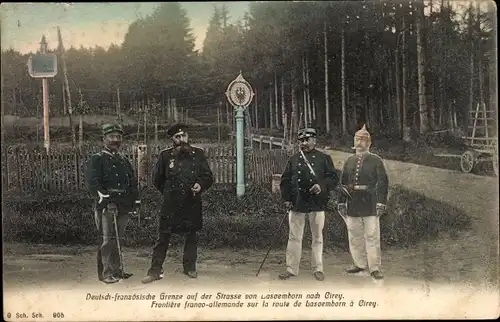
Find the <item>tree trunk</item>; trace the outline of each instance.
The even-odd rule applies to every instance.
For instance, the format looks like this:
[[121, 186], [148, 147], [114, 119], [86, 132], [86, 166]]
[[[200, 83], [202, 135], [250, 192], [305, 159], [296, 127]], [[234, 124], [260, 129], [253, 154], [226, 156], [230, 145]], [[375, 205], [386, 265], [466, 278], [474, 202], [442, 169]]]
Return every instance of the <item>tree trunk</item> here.
[[291, 96], [292, 104], [291, 123], [292, 125], [290, 131], [290, 138], [291, 142], [293, 142], [295, 138], [296, 133], [298, 130], [299, 123], [298, 116], [298, 110], [297, 89], [297, 81], [296, 72], [295, 68], [292, 69], [291, 86]]
[[345, 136], [347, 133], [347, 116], [345, 95], [345, 76], [346, 78], [345, 71], [345, 32], [344, 28], [342, 28], [341, 35], [341, 88], [342, 110], [342, 132]]
[[273, 109], [273, 97], [271, 88], [270, 86], [268, 91], [269, 101], [269, 128], [272, 130], [274, 126], [273, 119], [274, 110]]
[[[400, 75], [401, 77], [400, 71], [399, 60], [400, 62], [399, 51], [399, 43], [397, 43], [395, 51], [395, 70], [394, 74], [396, 87], [396, 111], [397, 123], [396, 121], [397, 126], [396, 130], [397, 134], [398, 137], [402, 138], [403, 129], [402, 114], [401, 116], [402, 111], [401, 100], [401, 94]], [[395, 33], [398, 35], [398, 32]]]
[[275, 125], [277, 129], [280, 129], [281, 127], [279, 120], [279, 110], [278, 91], [278, 80], [277, 75], [275, 70], [274, 75], [274, 95], [275, 113]]
[[[497, 44], [496, 37], [492, 37], [490, 40], [492, 43], [491, 50], [488, 54], [489, 64], [489, 104], [488, 109], [492, 111], [497, 111], [498, 97], [497, 71]], [[492, 23], [493, 27], [492, 34], [497, 36], [497, 22], [496, 9], [493, 2], [488, 2], [488, 10], [491, 15]], [[497, 116], [497, 127], [498, 125], [498, 113]]]
[[418, 74], [418, 90], [419, 102], [420, 124], [420, 134], [426, 134], [429, 130], [429, 113], [430, 115], [428, 108], [426, 97], [425, 67], [425, 55], [423, 39], [422, 35], [423, 31], [422, 29], [424, 16], [424, 8], [422, 0], [419, 0], [418, 5], [416, 22], [417, 44]]
[[407, 75], [407, 64], [406, 41], [406, 29], [405, 19], [403, 16], [402, 29], [402, 79], [402, 118], [403, 136], [403, 140], [407, 142], [411, 141], [409, 122], [408, 107], [408, 95], [407, 88], [408, 84]]
[[285, 82], [284, 75], [282, 75], [281, 78], [281, 103], [282, 121], [283, 127], [286, 127], [287, 125], [286, 109], [285, 98]]
[[311, 105], [311, 97], [310, 78], [310, 74], [309, 59], [307, 55], [306, 56], [306, 84], [307, 104], [307, 110], [309, 122], [312, 124], [313, 119], [314, 121]]
[[256, 88], [255, 90], [255, 95], [254, 100], [255, 98], [254, 105], [254, 115], [255, 119], [254, 124], [254, 129], [257, 130], [259, 129], [259, 115], [258, 110], [259, 112], [258, 105], [258, 94], [259, 92]]
[[304, 127], [308, 127], [310, 122], [307, 111], [307, 99], [306, 78], [306, 57], [305, 52], [302, 58], [302, 87], [303, 105], [303, 109], [302, 109], [304, 117]]
[[[391, 114], [393, 110], [393, 101], [391, 87], [392, 77], [392, 68], [387, 68], [386, 77], [387, 100], [387, 112], [388, 110]], [[384, 127], [387, 122], [391, 123], [389, 124], [394, 124], [393, 122], [393, 118], [390, 114], [386, 116], [383, 112], [384, 109], [381, 109], [381, 120]], [[397, 119], [397, 115], [395, 116], [396, 120], [395, 124], [398, 124]], [[390, 59], [390, 54], [386, 56]]]
[[324, 26], [324, 60], [325, 68], [324, 66], [325, 78], [325, 108], [326, 128], [326, 132], [330, 134], [330, 121], [329, 98], [328, 87], [329, 89], [328, 83], [329, 85], [328, 76], [328, 54], [327, 33], [327, 26], [325, 21]]
[[17, 112], [18, 108], [17, 110], [17, 103], [16, 96], [17, 98], [16, 91], [16, 87], [14, 87], [12, 93], [13, 97], [12, 102], [12, 114], [17, 115], [18, 115]]
[[[468, 28], [468, 32], [469, 40], [471, 44], [470, 51], [470, 77], [469, 98], [469, 111], [474, 111], [474, 51], [473, 28], [473, 14], [472, 3], [469, 10]], [[468, 133], [467, 125], [469, 121], [470, 113], [468, 112], [466, 113], [464, 130]]]
[[1, 84], [0, 91], [0, 96], [1, 104], [0, 102], [1, 114], [1, 125], [0, 123], [1, 131], [1, 139], [2, 145], [5, 141], [4, 140], [5, 129], [4, 131], [4, 118], [5, 112], [4, 95], [4, 86], [3, 69], [0, 69]]
[[[480, 105], [485, 103], [484, 99], [483, 86], [483, 73], [482, 69], [483, 65], [482, 62], [483, 56], [484, 56], [482, 51], [481, 40], [477, 38], [477, 54], [478, 52], [477, 58], [478, 74], [479, 96], [479, 101]], [[479, 3], [476, 3], [477, 16], [476, 25], [476, 31], [479, 38], [480, 36], [481, 31], [480, 22], [480, 15], [481, 15]]]

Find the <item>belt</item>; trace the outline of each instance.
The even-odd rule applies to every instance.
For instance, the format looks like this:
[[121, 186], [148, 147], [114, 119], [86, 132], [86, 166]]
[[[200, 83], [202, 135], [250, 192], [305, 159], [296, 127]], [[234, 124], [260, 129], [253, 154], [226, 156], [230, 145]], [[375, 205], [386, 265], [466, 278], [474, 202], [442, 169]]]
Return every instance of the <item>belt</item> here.
[[353, 190], [366, 190], [370, 187], [367, 185], [354, 185], [353, 188]]
[[126, 194], [127, 191], [124, 189], [108, 189], [107, 191], [110, 193], [117, 194], [115, 195], [121, 196], [122, 194]]

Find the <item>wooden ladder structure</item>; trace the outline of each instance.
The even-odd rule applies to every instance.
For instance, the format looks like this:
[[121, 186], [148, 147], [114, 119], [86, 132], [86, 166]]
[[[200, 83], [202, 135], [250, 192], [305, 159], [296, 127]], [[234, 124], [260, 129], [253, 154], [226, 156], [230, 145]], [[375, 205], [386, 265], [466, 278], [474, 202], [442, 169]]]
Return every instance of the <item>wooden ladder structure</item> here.
[[469, 110], [467, 132], [463, 138], [468, 146], [468, 150], [464, 152], [461, 158], [461, 165], [462, 171], [467, 173], [471, 172], [476, 164], [484, 162], [492, 162], [493, 170], [498, 177], [498, 140], [496, 115], [494, 110], [487, 110], [485, 103], [480, 104], [478, 103], [475, 110]]
[[496, 139], [492, 134], [495, 130], [496, 126], [495, 121], [496, 119], [494, 115], [495, 111], [485, 109], [487, 108], [485, 103], [480, 104], [478, 103], [475, 110], [470, 110], [469, 112], [470, 114], [468, 118], [468, 129], [466, 139], [467, 143], [470, 147], [489, 150]]

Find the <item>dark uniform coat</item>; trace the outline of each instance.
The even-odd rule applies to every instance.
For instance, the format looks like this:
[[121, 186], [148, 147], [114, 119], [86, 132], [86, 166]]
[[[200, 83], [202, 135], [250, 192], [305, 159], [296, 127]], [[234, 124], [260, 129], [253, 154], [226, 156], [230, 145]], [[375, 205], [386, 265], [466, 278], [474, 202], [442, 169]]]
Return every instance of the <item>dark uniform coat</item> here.
[[[213, 175], [203, 150], [192, 146], [192, 151], [188, 153], [177, 152], [174, 148], [169, 148], [161, 151], [158, 158], [153, 176], [153, 181], [157, 190], [163, 194], [163, 203], [161, 215], [168, 217], [167, 226], [174, 232], [178, 233], [198, 231], [202, 229], [203, 224], [202, 211], [202, 203], [201, 194], [212, 186], [214, 180]], [[197, 182], [201, 187], [201, 191], [194, 195], [190, 188]]]
[[368, 152], [361, 154], [356, 154], [349, 157], [344, 164], [343, 171], [341, 177], [341, 184], [344, 185], [352, 196], [352, 201], [346, 195], [340, 195], [339, 203], [347, 203], [347, 215], [357, 217], [374, 216], [376, 213], [376, 204], [380, 203], [385, 205], [387, 203], [388, 187], [388, 179], [383, 161], [378, 155]]
[[139, 199], [139, 194], [137, 178], [133, 167], [128, 158], [120, 153], [115, 153], [105, 147], [101, 152], [92, 155], [89, 160], [85, 172], [86, 182], [91, 196], [97, 201], [99, 198], [97, 191], [110, 196], [109, 198], [105, 198], [101, 204], [96, 204], [97, 209], [104, 209], [108, 203], [112, 202], [118, 206], [119, 212], [128, 212], [132, 211], [135, 205], [135, 201]]
[[[293, 155], [289, 160], [281, 177], [280, 187], [282, 198], [286, 201], [292, 202], [293, 206], [292, 210], [305, 213], [315, 211], [325, 211], [329, 197], [329, 191], [335, 189], [339, 180], [337, 172], [329, 155], [315, 149], [309, 152], [303, 152], [310, 163], [315, 172], [316, 176], [312, 175], [300, 152]], [[309, 189], [317, 182], [321, 188], [321, 193], [317, 195], [310, 194]]]

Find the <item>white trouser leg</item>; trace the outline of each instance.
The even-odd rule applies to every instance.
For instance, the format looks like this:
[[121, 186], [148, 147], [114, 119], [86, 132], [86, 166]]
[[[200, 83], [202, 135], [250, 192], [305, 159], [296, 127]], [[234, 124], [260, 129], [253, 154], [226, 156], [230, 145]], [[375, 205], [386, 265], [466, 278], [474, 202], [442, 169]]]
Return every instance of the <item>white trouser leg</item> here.
[[349, 247], [352, 258], [354, 263], [357, 267], [365, 269], [368, 268], [368, 264], [367, 259], [365, 246], [363, 217], [358, 217], [346, 216], [346, 223], [348, 231]]
[[363, 218], [364, 226], [364, 234], [366, 253], [368, 265], [370, 273], [377, 270], [380, 270], [381, 262], [380, 234], [380, 224], [379, 217], [375, 216], [369, 216]]
[[325, 212], [323, 211], [309, 213], [309, 221], [311, 232], [312, 237], [311, 252], [311, 267], [314, 272], [323, 272], [323, 260], [322, 262], [323, 254], [323, 231], [325, 220]]
[[286, 253], [286, 261], [287, 271], [294, 275], [298, 275], [302, 251], [302, 242], [304, 230], [305, 222], [305, 218], [306, 214], [292, 211], [289, 211], [289, 236], [287, 248]]

